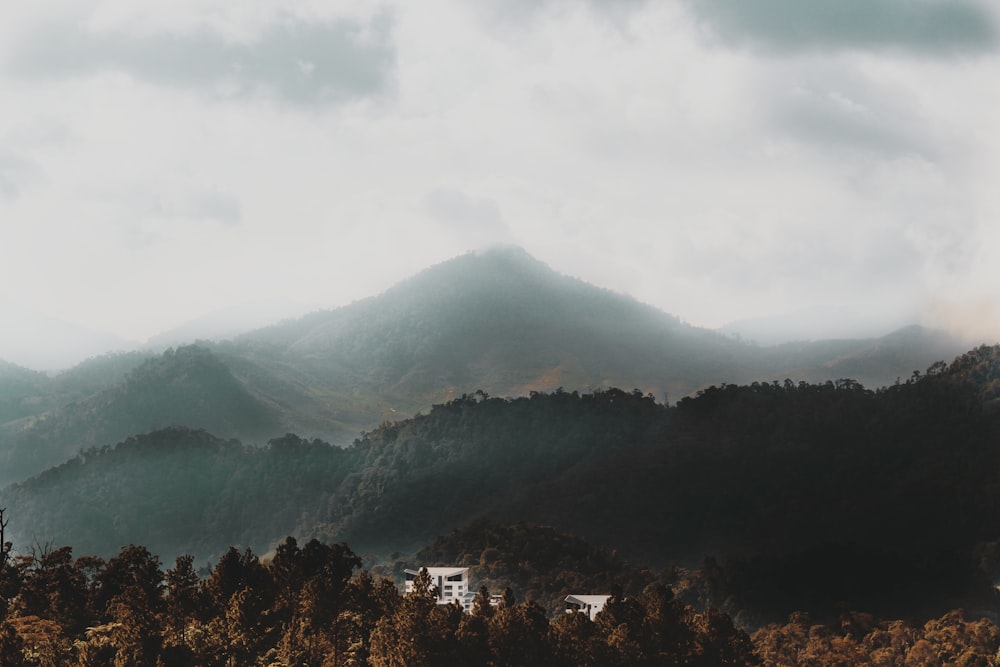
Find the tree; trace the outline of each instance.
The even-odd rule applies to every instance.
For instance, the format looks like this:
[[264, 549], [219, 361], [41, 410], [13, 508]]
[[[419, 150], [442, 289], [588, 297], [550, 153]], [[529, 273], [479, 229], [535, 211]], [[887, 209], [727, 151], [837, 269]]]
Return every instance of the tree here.
[[284, 622], [282, 652], [287, 660], [316, 664], [324, 658], [330, 665], [340, 665], [353, 647], [362, 643], [359, 633], [365, 622], [350, 608], [348, 591], [353, 571], [360, 566], [361, 560], [344, 544], [326, 545], [314, 539], [299, 550], [294, 539], [289, 538], [280, 547], [270, 567], [278, 586], [276, 594], [276, 606], [283, 610]]
[[18, 573], [10, 563], [10, 554], [12, 550], [12, 543], [6, 540], [5, 530], [10, 520], [5, 516], [6, 508], [0, 508], [0, 623], [6, 617], [7, 609], [7, 600], [15, 594], [19, 583]]
[[12, 543], [6, 540], [6, 528], [10, 520], [5, 516], [6, 508], [0, 508], [0, 569], [4, 568], [7, 565], [12, 548]]
[[14, 610], [21, 616], [36, 616], [57, 622], [69, 636], [80, 632], [91, 620], [87, 617], [88, 595], [85, 575], [74, 566], [71, 547], [66, 546], [56, 549], [41, 547], [29, 560], [18, 594], [13, 603]]
[[164, 574], [160, 568], [160, 559], [142, 546], [130, 545], [122, 548], [117, 556], [108, 561], [107, 565], [97, 576], [98, 583], [97, 608], [103, 613], [106, 620], [110, 620], [114, 616], [109, 605], [118, 597], [124, 595], [123, 600], [133, 599], [149, 606], [152, 612], [159, 613], [163, 607]]
[[70, 662], [72, 650], [70, 643], [59, 625], [53, 621], [32, 615], [12, 618], [9, 623], [15, 628], [23, 643], [24, 650], [23, 654], [26, 659], [26, 663], [39, 667], [62, 667]]
[[168, 569], [165, 574], [166, 588], [165, 626], [168, 645], [183, 645], [186, 641], [186, 629], [195, 616], [200, 604], [200, 580], [193, 566], [194, 559], [190, 554], [177, 557], [174, 568]]
[[4, 621], [0, 621], [0, 664], [4, 667], [21, 667], [27, 665], [24, 655], [24, 642], [11, 623]]
[[564, 667], [601, 667], [609, 663], [598, 630], [598, 626], [583, 613], [567, 613], [559, 616], [550, 624], [548, 639], [553, 655], [554, 664]]
[[548, 621], [544, 611], [537, 603], [530, 601], [520, 605], [512, 604], [512, 597], [505, 591], [504, 599], [489, 623], [490, 649], [492, 657], [492, 664], [498, 667], [527, 667], [533, 665], [549, 665], [550, 657], [547, 644]]
[[675, 597], [672, 590], [663, 586], [652, 586], [644, 592], [641, 598], [645, 612], [644, 619], [645, 649], [648, 658], [668, 664], [680, 664], [687, 660], [695, 652], [696, 640], [695, 633], [690, 626], [691, 614]]
[[413, 582], [411, 592], [404, 595], [393, 613], [382, 618], [376, 625], [371, 638], [371, 651], [369, 661], [373, 667], [430, 667], [439, 665], [439, 648], [432, 637], [430, 620], [432, 612], [436, 606], [436, 596], [431, 578], [426, 568], [422, 568]]

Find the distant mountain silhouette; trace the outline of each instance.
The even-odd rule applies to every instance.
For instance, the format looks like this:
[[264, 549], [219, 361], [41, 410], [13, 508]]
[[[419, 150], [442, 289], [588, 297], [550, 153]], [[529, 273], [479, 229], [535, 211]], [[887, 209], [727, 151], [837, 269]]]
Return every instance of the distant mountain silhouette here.
[[[203, 342], [169, 351], [155, 359], [117, 355], [89, 361], [84, 372], [73, 371], [39, 383], [29, 398], [12, 389], [0, 428], [0, 486], [56, 465], [82, 448], [112, 444], [130, 435], [173, 425], [206, 428], [222, 438], [240, 437], [256, 443], [288, 431], [341, 444], [384, 421], [394, 421], [455, 397], [481, 390], [493, 395], [518, 396], [561, 388], [584, 391], [614, 386], [673, 401], [712, 384], [778, 380], [813, 381], [851, 377], [870, 387], [890, 384], [940, 360], [949, 361], [964, 349], [944, 334], [913, 328], [878, 339], [829, 341], [762, 347], [693, 326], [634, 299], [555, 272], [520, 249], [508, 247], [464, 255], [432, 267], [380, 294], [334, 310], [321, 311], [251, 332], [224, 342]], [[79, 379], [71, 389], [62, 377]]]

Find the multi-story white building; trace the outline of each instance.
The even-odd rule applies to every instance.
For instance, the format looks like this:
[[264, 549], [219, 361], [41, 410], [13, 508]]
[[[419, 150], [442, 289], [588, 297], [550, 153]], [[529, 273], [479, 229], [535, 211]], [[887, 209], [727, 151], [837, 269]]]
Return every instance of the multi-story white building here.
[[[450, 604], [457, 601], [466, 612], [471, 612], [475, 593], [470, 591], [469, 578], [469, 568], [453, 567], [426, 567], [432, 583], [437, 589], [437, 604]], [[411, 593], [413, 589], [413, 582], [421, 570], [404, 569], [405, 579], [405, 593]]]
[[611, 595], [568, 595], [565, 599], [567, 613], [586, 613], [589, 619], [593, 621], [595, 617], [604, 607]]

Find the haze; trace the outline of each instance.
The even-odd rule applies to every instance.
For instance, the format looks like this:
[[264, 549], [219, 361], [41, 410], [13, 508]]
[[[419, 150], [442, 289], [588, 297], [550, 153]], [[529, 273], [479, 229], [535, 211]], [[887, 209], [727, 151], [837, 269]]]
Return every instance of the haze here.
[[[217, 327], [248, 326], [373, 295], [435, 262], [498, 243], [518, 245], [559, 271], [633, 296], [698, 326], [731, 330], [762, 341], [878, 334], [914, 322], [979, 339], [1000, 339], [1000, 191], [994, 186], [1000, 176], [1000, 10], [987, 0], [765, 0], [751, 5], [740, 0], [399, 2], [310, 3], [183, 1], [134, 3], [108, 0], [5, 7], [0, 27], [0, 300], [4, 313], [1, 358], [35, 367], [64, 367], [66, 340], [83, 340], [82, 330], [101, 333], [94, 350], [143, 342], [197, 319]], [[38, 333], [57, 320], [68, 334], [59, 340]]]

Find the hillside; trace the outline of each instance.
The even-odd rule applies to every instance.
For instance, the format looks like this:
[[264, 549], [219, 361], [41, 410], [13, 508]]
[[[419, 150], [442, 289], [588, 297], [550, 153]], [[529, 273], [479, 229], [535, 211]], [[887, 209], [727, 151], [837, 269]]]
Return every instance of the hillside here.
[[206, 429], [220, 437], [259, 443], [288, 431], [345, 445], [362, 432], [474, 391], [512, 397], [561, 388], [584, 392], [616, 386], [673, 401], [713, 384], [777, 380], [820, 381], [851, 377], [871, 387], [889, 384], [939, 360], [953, 359], [962, 350], [947, 336], [913, 327], [876, 340], [826, 341], [761, 348], [692, 326], [635, 300], [559, 274], [519, 249], [502, 248], [456, 258], [431, 268], [381, 294], [335, 310], [318, 312], [221, 342], [200, 341], [153, 357], [137, 353], [96, 358], [53, 378], [35, 377], [28, 384], [9, 373], [0, 385], [0, 487], [60, 463], [87, 447], [111, 445], [129, 436], [175, 425]]
[[43, 374], [0, 360], [0, 424], [15, 420], [35, 413], [45, 407], [39, 405], [51, 391], [51, 380]]
[[[89, 449], [64, 464], [0, 491], [0, 503], [20, 518], [13, 534], [25, 545], [36, 540], [66, 540], [90, 552], [108, 556], [124, 542], [140, 542], [167, 554], [189, 552], [209, 558], [235, 543], [266, 552], [275, 540], [289, 533], [333, 535], [337, 540], [355, 537], [360, 550], [385, 552], [417, 547], [435, 535], [466, 523], [471, 517], [510, 502], [526, 485], [660, 431], [668, 411], [647, 398], [613, 390], [589, 397], [560, 393], [513, 400], [464, 397], [434, 408], [428, 415], [381, 427], [346, 449], [287, 435], [259, 449], [196, 430], [174, 427], [127, 439], [115, 446]], [[441, 511], [442, 492], [457, 502]]]
[[[207, 429], [227, 437], [262, 438], [283, 432], [277, 412], [249, 393], [233, 376], [227, 367], [209, 350], [192, 346], [146, 360], [132, 368], [133, 358], [107, 358], [98, 364], [109, 386], [96, 379], [93, 372], [71, 371], [59, 387], [75, 398], [59, 407], [0, 425], [0, 484], [10, 483], [65, 461], [82, 450], [112, 444], [134, 434], [176, 425]], [[82, 384], [72, 391], [74, 381]], [[88, 384], [97, 391], [89, 393]]]
[[195, 554], [200, 561], [219, 557], [229, 546], [252, 547], [262, 552], [297, 526], [302, 511], [313, 506], [321, 490], [336, 486], [351, 467], [346, 451], [318, 441], [308, 442], [292, 436], [275, 439], [262, 449], [223, 439], [199, 430], [174, 427], [127, 439], [115, 446], [86, 450], [69, 461], [23, 483], [7, 486], [0, 494], [12, 520], [8, 534], [21, 549], [33, 544], [71, 543], [80, 552], [110, 557], [124, 544], [142, 544], [168, 559], [183, 553]]
[[261, 450], [182, 430], [163, 431], [94, 452], [0, 493], [0, 502], [39, 538], [64, 540], [103, 554], [128, 539], [212, 556], [231, 542], [266, 551], [285, 532], [332, 541], [347, 540], [363, 554], [413, 551], [432, 538], [484, 518], [547, 524], [610, 548], [635, 563], [696, 567], [712, 556], [710, 595], [717, 605], [754, 610], [768, 621], [800, 608], [828, 615], [846, 600], [854, 607], [890, 616], [988, 604], [991, 581], [1000, 577], [1000, 536], [994, 519], [1000, 503], [1000, 413], [995, 408], [1000, 382], [1000, 347], [983, 347], [891, 387], [872, 391], [853, 381], [713, 386], [669, 409], [637, 391], [553, 392], [518, 398], [491, 398], [481, 392], [436, 405], [427, 413], [365, 433], [347, 450], [288, 436]]

